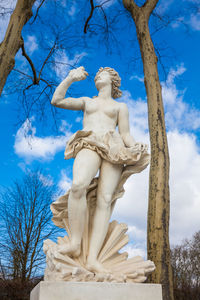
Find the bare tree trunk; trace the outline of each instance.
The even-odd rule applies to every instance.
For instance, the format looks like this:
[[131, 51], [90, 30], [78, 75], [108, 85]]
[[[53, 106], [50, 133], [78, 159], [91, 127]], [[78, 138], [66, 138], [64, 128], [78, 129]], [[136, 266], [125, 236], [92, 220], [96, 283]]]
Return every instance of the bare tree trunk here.
[[23, 42], [21, 38], [21, 34], [23, 27], [26, 23], [32, 16], [32, 7], [35, 1], [36, 0], [18, 0], [14, 11], [10, 18], [9, 24], [3, 41], [0, 45], [0, 96], [6, 82], [8, 76], [14, 67], [15, 63], [15, 56], [21, 46], [22, 46]]
[[148, 257], [153, 260], [156, 266], [156, 270], [152, 275], [152, 281], [158, 283], [162, 283], [163, 287], [164, 299], [172, 299], [173, 295], [170, 295], [170, 286], [172, 286], [172, 273], [170, 259], [169, 232], [169, 211], [170, 207], [169, 202], [169, 157], [163, 106], [161, 90], [157, 67], [157, 59], [149, 32], [148, 27], [145, 20], [141, 20], [140, 26], [138, 23], [137, 33], [143, 60], [145, 79], [145, 84], [148, 101], [149, 124], [151, 147], [151, 164], [150, 171], [149, 194], [148, 221]]
[[138, 7], [133, 0], [124, 0], [124, 5], [131, 13], [136, 26], [137, 35], [143, 63], [144, 79], [148, 102], [148, 116], [151, 147], [151, 160], [150, 171], [149, 194], [148, 221], [148, 239], [147, 243], [148, 253], [148, 259], [150, 259], [156, 264], [156, 269], [150, 277], [150, 281], [154, 283], [161, 283], [163, 290], [163, 300], [173, 300], [173, 287], [172, 272], [170, 258], [169, 231], [169, 211], [170, 207], [169, 190], [169, 157], [167, 139], [165, 125], [164, 112], [161, 89], [157, 65], [157, 58], [149, 30], [148, 21], [150, 15], [158, 1], [159, 0], [147, 0], [145, 4], [141, 7]]

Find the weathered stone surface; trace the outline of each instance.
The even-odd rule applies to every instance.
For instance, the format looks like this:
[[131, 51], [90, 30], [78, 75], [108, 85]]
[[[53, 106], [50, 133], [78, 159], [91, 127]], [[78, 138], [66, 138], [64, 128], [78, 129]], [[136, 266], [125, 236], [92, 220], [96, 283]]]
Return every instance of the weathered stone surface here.
[[162, 292], [161, 285], [155, 284], [140, 284], [128, 283], [124, 284], [116, 283], [96, 283], [86, 282], [82, 283], [74, 282], [41, 282], [35, 287], [31, 293], [30, 300], [162, 300]]

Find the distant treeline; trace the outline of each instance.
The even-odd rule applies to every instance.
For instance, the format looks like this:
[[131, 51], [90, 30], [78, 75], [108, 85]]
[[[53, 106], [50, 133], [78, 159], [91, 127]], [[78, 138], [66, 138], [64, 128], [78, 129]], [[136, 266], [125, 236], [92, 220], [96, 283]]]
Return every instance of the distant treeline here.
[[30, 298], [30, 294], [31, 290], [44, 278], [39, 277], [41, 278], [34, 278], [26, 282], [23, 282], [19, 279], [5, 279], [7, 280], [0, 279], [0, 299], [3, 300], [29, 300]]
[[171, 253], [171, 258], [173, 271], [174, 291], [175, 300], [200, 300], [200, 230], [194, 234], [191, 240], [186, 240], [180, 245], [173, 247]]

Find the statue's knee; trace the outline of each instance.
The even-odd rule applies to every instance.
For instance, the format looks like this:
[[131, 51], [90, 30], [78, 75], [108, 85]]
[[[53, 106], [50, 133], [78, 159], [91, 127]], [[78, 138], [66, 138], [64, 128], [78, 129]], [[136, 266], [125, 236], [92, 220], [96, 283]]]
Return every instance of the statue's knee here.
[[83, 183], [73, 183], [71, 189], [71, 194], [74, 196], [79, 198], [80, 197], [83, 195], [85, 195], [87, 187], [87, 185]]
[[98, 202], [98, 206], [101, 208], [106, 208], [106, 209], [110, 207], [112, 202], [112, 194], [107, 193], [105, 194], [100, 194], [99, 197]]

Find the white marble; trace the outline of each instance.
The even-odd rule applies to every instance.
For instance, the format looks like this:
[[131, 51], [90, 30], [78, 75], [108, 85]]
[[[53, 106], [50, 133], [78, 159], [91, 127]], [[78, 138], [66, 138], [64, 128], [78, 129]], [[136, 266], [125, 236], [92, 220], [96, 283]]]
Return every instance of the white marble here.
[[[128, 109], [126, 104], [113, 100], [121, 96], [120, 86], [121, 80], [117, 72], [110, 68], [100, 68], [95, 77], [95, 84], [99, 94], [95, 97], [65, 98], [65, 94], [73, 82], [86, 79], [88, 75], [83, 66], [69, 72], [68, 76], [60, 83], [55, 92], [51, 103], [57, 107], [72, 110], [83, 110], [84, 114], [83, 123], [83, 129], [75, 133], [68, 141], [65, 152], [65, 159], [74, 158], [72, 187], [66, 194], [56, 200], [51, 206], [55, 225], [65, 229], [68, 234], [63, 238], [58, 238], [57, 244], [47, 239], [44, 243], [44, 251], [46, 255], [47, 266], [45, 272], [45, 280], [59, 280], [73, 281], [75, 277], [77, 281], [105, 281], [128, 282], [144, 282], [147, 275], [156, 269], [152, 261], [144, 261], [140, 256], [127, 260], [127, 253], [119, 254], [119, 250], [129, 242], [126, 234], [127, 226], [116, 222], [108, 223], [117, 199], [123, 196], [124, 190], [123, 186], [129, 176], [142, 171], [148, 165], [150, 156], [147, 151], [147, 145], [136, 142], [130, 134]], [[95, 177], [99, 170], [99, 177]]]
[[135, 284], [105, 283], [96, 283], [60, 282], [41, 282], [32, 290], [30, 300], [103, 300], [162, 300], [162, 292], [161, 285], [157, 284]]

